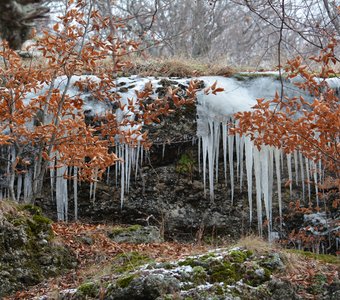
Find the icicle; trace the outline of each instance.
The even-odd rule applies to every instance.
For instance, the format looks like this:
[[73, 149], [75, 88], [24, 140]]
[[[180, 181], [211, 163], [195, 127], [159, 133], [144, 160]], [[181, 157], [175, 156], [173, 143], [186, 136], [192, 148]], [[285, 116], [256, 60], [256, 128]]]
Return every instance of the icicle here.
[[63, 221], [65, 220], [64, 207], [63, 202], [64, 204], [63, 193], [63, 178], [62, 178], [64, 174], [64, 167], [59, 167], [61, 168], [57, 168], [56, 173], [57, 178], [56, 179], [56, 197], [57, 211], [57, 215], [58, 221]]
[[93, 182], [90, 182], [90, 186], [89, 197], [90, 202], [92, 200], [93, 188]]
[[322, 167], [322, 163], [320, 159], [318, 162], [319, 174], [319, 181], [322, 185], [324, 178], [324, 171]]
[[214, 137], [213, 132], [214, 134], [214, 122], [210, 120], [209, 122], [210, 134], [208, 140], [209, 140], [208, 143], [207, 147], [208, 151], [208, 166], [209, 184], [209, 188], [210, 200], [213, 201], [214, 199], [214, 156], [215, 152]]
[[234, 136], [232, 135], [228, 135], [228, 139], [229, 163], [230, 178], [231, 190], [231, 202], [233, 206], [234, 192], [234, 166], [233, 162], [234, 146]]
[[202, 174], [201, 165], [201, 146], [202, 140], [200, 136], [198, 139], [198, 168], [200, 176]]
[[164, 160], [166, 146], [165, 142], [163, 142], [162, 151], [162, 160]]
[[203, 136], [205, 137], [202, 137], [202, 142], [203, 160], [203, 175], [204, 193], [205, 198], [206, 196], [206, 166], [207, 156], [208, 148], [207, 150], [208, 143], [207, 139], [209, 138], [207, 136]]
[[125, 163], [124, 161], [119, 163], [122, 164], [121, 169], [121, 209], [123, 208], [124, 202], [124, 195], [125, 179], [125, 169], [123, 165]]
[[261, 184], [262, 186], [261, 179], [261, 167], [260, 154], [259, 150], [255, 147], [254, 148], [254, 156], [253, 154], [254, 160], [255, 179], [256, 185], [256, 193], [257, 213], [258, 227], [259, 235], [262, 236], [262, 193]]
[[248, 192], [248, 199], [250, 215], [249, 218], [251, 224], [252, 221], [252, 181], [253, 155], [253, 148], [254, 148], [253, 144], [250, 139], [251, 138], [247, 136], [245, 139], [245, 147], [246, 167], [247, 180]]
[[33, 171], [29, 170], [25, 173], [24, 182], [24, 202], [27, 203], [31, 200], [32, 190], [32, 172]]
[[276, 172], [277, 187], [278, 195], [279, 212], [280, 222], [280, 227], [282, 230], [282, 203], [281, 184], [281, 169], [280, 165], [281, 159], [280, 160], [281, 152], [279, 149], [275, 148], [274, 153], [275, 162]]
[[[11, 171], [7, 174], [10, 174], [9, 182], [9, 186], [10, 196], [13, 200], [14, 201], [18, 201], [17, 197], [16, 197], [14, 188], [15, 180], [15, 171], [9, 170]], [[10, 161], [11, 167], [14, 163], [15, 165], [16, 158], [16, 154], [15, 147], [12, 146], [11, 148], [10, 157]], [[12, 167], [11, 168], [12, 170]]]
[[128, 189], [128, 173], [130, 162], [128, 147], [128, 145], [124, 145], [124, 150], [123, 148], [124, 154], [124, 163], [125, 173], [124, 171], [125, 177], [125, 190], [127, 193]]
[[141, 145], [140, 147], [140, 142], [138, 141], [136, 157], [135, 168], [135, 180], [137, 180], [137, 177], [139, 169], [139, 159], [140, 153], [141, 149], [140, 151]]
[[303, 161], [303, 157], [301, 152], [299, 152], [300, 169], [301, 176], [302, 188], [302, 199], [304, 203], [305, 199], [305, 182], [304, 173], [304, 169], [303, 165], [304, 165]]
[[215, 161], [215, 174], [216, 182], [218, 182], [219, 160], [219, 152], [220, 134], [220, 122], [214, 122], [214, 129], [213, 138], [213, 142], [215, 149], [214, 153]]
[[295, 173], [295, 177], [297, 187], [299, 185], [298, 180], [298, 176], [299, 178], [298, 173], [298, 152], [295, 150], [293, 154], [294, 155], [294, 159]]
[[126, 187], [127, 193], [129, 193], [130, 183], [131, 174], [131, 170], [133, 165], [132, 160], [133, 152], [133, 148], [132, 148], [127, 145], [126, 144], [128, 156], [127, 161], [128, 159], [127, 172], [127, 177], [126, 181], [127, 183]]
[[110, 165], [107, 169], [106, 182], [107, 185], [109, 185], [110, 179]]
[[74, 218], [77, 222], [78, 218], [78, 168], [76, 167], [74, 167], [73, 187], [74, 193]]
[[228, 152], [227, 145], [227, 140], [228, 142], [227, 135], [227, 126], [226, 124], [222, 124], [222, 130], [223, 148], [223, 153], [224, 165], [225, 183], [227, 186], [227, 150]]
[[235, 136], [235, 140], [236, 156], [236, 177], [238, 181], [240, 177], [239, 173], [240, 175], [240, 136], [241, 135], [237, 134]]
[[[63, 201], [64, 211], [65, 221], [68, 222], [68, 192], [67, 185], [68, 181], [67, 179], [63, 177], [62, 179], [63, 179], [62, 185], [63, 189]], [[68, 167], [65, 167], [65, 176], [68, 176]]]
[[290, 193], [290, 197], [292, 197], [292, 173], [291, 158], [291, 153], [290, 153], [286, 155], [287, 159], [287, 163], [288, 173], [289, 179]]
[[98, 168], [95, 168], [94, 173], [94, 180], [93, 184], [92, 197], [92, 202], [94, 203], [96, 199], [97, 181], [98, 183]]
[[35, 159], [34, 161], [33, 168], [33, 193], [37, 192], [38, 190], [39, 183], [37, 179], [38, 167], [38, 160]]
[[240, 140], [240, 191], [242, 191], [243, 181], [243, 168], [244, 152], [244, 136], [242, 136]]
[[54, 164], [55, 160], [53, 159], [49, 162], [50, 172], [50, 186], [51, 200], [53, 204], [54, 201], [54, 191], [55, 177]]
[[314, 180], [315, 188], [316, 195], [317, 207], [319, 207], [319, 203], [318, 190], [318, 182], [317, 171], [317, 167], [316, 163], [313, 162], [313, 176]]
[[268, 236], [270, 236], [270, 231], [271, 227], [270, 220], [270, 210], [269, 189], [269, 160], [268, 147], [266, 146], [262, 146], [260, 153], [261, 176], [261, 189], [262, 189], [265, 208], [266, 216], [268, 224]]
[[143, 154], [144, 156], [144, 150], [142, 146], [141, 149], [141, 156], [140, 161], [142, 165], [143, 163], [143, 158], [144, 160]]
[[309, 162], [308, 158], [305, 158], [306, 175], [307, 186], [308, 190], [308, 200], [310, 204], [311, 198], [311, 194], [310, 181], [310, 177]]
[[269, 147], [269, 150], [268, 148], [269, 155], [268, 160], [269, 158], [268, 167], [268, 179], [269, 177], [268, 184], [268, 199], [269, 215], [269, 219], [268, 230], [269, 236], [268, 234], [269, 241], [272, 241], [272, 200], [273, 192], [274, 170], [273, 172], [274, 166], [274, 161], [273, 163], [274, 155], [274, 151], [273, 147]]
[[17, 201], [20, 202], [20, 199], [22, 187], [22, 174], [18, 174], [17, 183]]
[[[116, 188], [118, 186], [118, 182], [119, 170], [120, 162], [116, 162], [115, 167], [115, 184]], [[119, 154], [117, 147], [118, 148], [116, 145], [116, 153], [118, 153], [118, 157], [120, 157]]]

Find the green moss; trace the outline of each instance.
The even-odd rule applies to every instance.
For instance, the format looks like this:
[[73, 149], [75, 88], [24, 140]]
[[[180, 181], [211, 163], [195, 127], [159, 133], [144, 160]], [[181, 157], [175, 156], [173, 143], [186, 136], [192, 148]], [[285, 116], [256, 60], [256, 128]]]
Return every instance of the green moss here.
[[200, 257], [199, 259], [204, 262], [211, 260], [211, 259], [216, 257], [216, 254], [212, 252], [207, 254], [206, 254]]
[[77, 290], [76, 295], [80, 297], [97, 297], [99, 292], [99, 287], [97, 283], [91, 282], [86, 282], [79, 286]]
[[193, 269], [193, 283], [197, 285], [204, 284], [207, 280], [207, 273], [205, 269], [201, 266], [195, 266]]
[[31, 215], [41, 215], [42, 213], [42, 212], [41, 208], [38, 207], [32, 204], [23, 204], [25, 205], [21, 205], [18, 207], [22, 210], [30, 212]]
[[198, 260], [196, 260], [193, 258], [187, 258], [183, 261], [179, 261], [178, 264], [180, 266], [189, 266], [194, 267], [199, 265], [197, 261]]
[[132, 225], [128, 227], [122, 227], [120, 226], [113, 228], [111, 232], [110, 233], [111, 236], [116, 236], [125, 232], [132, 232], [140, 230], [142, 227], [143, 226], [139, 225], [135, 224], [137, 225]]
[[132, 275], [125, 276], [121, 278], [117, 279], [116, 283], [118, 287], [122, 288], [126, 288], [136, 276], [135, 274], [130, 274]]
[[218, 285], [214, 285], [214, 292], [216, 295], [220, 295], [220, 296], [224, 295], [225, 292], [224, 291], [223, 287], [221, 285], [217, 284]]
[[231, 284], [234, 283], [242, 278], [242, 274], [239, 271], [236, 265], [229, 262], [225, 262], [221, 261], [220, 262], [216, 262], [216, 264], [211, 267], [211, 274], [210, 278], [212, 283], [219, 282], [223, 282], [227, 284]]
[[[172, 264], [169, 262], [165, 262], [163, 263], [158, 267], [163, 268], [165, 268], [163, 269], [169, 270], [173, 268], [173, 264]], [[149, 266], [152, 267], [152, 265]]]
[[[256, 287], [269, 280], [270, 280], [271, 272], [269, 269], [265, 268], [258, 268], [257, 266], [253, 266], [253, 267], [254, 268], [248, 269], [244, 275], [244, 283], [245, 283], [251, 286]], [[261, 275], [256, 273], [256, 272], [260, 270], [261, 270], [261, 274], [263, 272]]]
[[333, 264], [340, 265], [340, 258], [334, 255], [322, 254], [317, 254], [307, 251], [291, 249], [288, 250], [285, 250], [289, 252], [298, 254], [306, 257], [309, 258], [321, 261], [327, 263]]
[[23, 225], [26, 225], [27, 221], [25, 217], [19, 216], [13, 217], [15, 216], [7, 216], [7, 220], [13, 225], [16, 227]]
[[28, 222], [27, 222], [30, 228], [34, 234], [37, 234], [42, 231], [46, 231], [50, 234], [48, 235], [52, 234], [52, 232], [50, 226], [50, 225], [52, 222], [51, 220], [41, 215], [37, 215], [37, 214], [32, 217], [33, 223], [32, 221], [28, 219]]
[[192, 157], [192, 156], [186, 153], [182, 154], [177, 164], [176, 168], [176, 172], [180, 174], [190, 175], [190, 176], [192, 175], [195, 163], [195, 161]]
[[127, 253], [123, 253], [118, 255], [114, 258], [112, 268], [114, 272], [122, 273], [133, 270], [137, 267], [151, 262], [153, 261], [151, 258], [145, 255], [141, 254], [137, 252], [129, 252]]
[[248, 256], [247, 252], [240, 250], [232, 250], [229, 254], [231, 261], [237, 263], [242, 263], [246, 260]]

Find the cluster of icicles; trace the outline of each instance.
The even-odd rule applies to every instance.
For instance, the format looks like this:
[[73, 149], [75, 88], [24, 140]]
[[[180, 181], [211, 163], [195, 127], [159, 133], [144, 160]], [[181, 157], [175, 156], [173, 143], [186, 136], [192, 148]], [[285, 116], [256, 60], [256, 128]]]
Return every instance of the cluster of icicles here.
[[[273, 200], [278, 202], [278, 214], [280, 218], [280, 226], [282, 226], [282, 184], [289, 183], [291, 197], [293, 190], [293, 182], [302, 186], [302, 193], [301, 197], [304, 202], [310, 203], [312, 195], [312, 189], [315, 189], [316, 201], [319, 205], [318, 192], [318, 183], [322, 181], [323, 172], [321, 162], [317, 163], [306, 158], [298, 151], [285, 155], [282, 150], [274, 147], [263, 145], [258, 149], [247, 135], [230, 135], [228, 126], [234, 124], [233, 114], [239, 111], [250, 110], [255, 103], [255, 99], [261, 97], [263, 93], [268, 95], [273, 94], [276, 87], [274, 79], [264, 78], [253, 80], [249, 86], [244, 86], [229, 78], [218, 78], [218, 83], [226, 90], [218, 96], [202, 94], [198, 96], [197, 117], [197, 135], [199, 139], [199, 167], [203, 178], [205, 194], [208, 186], [211, 201], [214, 201], [214, 185], [221, 180], [219, 169], [220, 156], [223, 156], [223, 169], [225, 183], [230, 189], [230, 194], [226, 196], [226, 201], [234, 202], [235, 187], [238, 183], [240, 191], [246, 183], [248, 195], [250, 223], [253, 219], [253, 190], [255, 195], [258, 227], [259, 235], [263, 235], [264, 215], [267, 226], [269, 239], [276, 237], [273, 231]], [[217, 78], [205, 78], [209, 85]], [[297, 93], [296, 89], [291, 92]]]
[[[314, 182], [317, 205], [318, 203], [318, 188], [317, 183], [321, 180], [322, 166], [306, 158], [300, 153], [296, 151], [291, 154], [284, 154], [281, 150], [274, 147], [266, 146], [262, 146], [259, 150], [250, 139], [248, 136], [232, 135], [228, 135], [228, 127], [233, 121], [231, 117], [224, 122], [205, 119], [204, 123], [198, 125], [208, 127], [208, 134], [204, 134], [200, 135], [199, 152], [201, 158], [199, 167], [203, 174], [203, 179], [205, 191], [208, 185], [211, 202], [214, 200], [214, 185], [220, 180], [219, 175], [220, 141], [222, 141], [224, 173], [225, 184], [229, 184], [230, 190], [230, 197], [225, 200], [234, 203], [234, 194], [236, 183], [241, 191], [245, 180], [246, 179], [250, 217], [250, 223], [253, 219], [253, 180], [255, 185], [256, 203], [257, 218], [259, 234], [262, 235], [263, 229], [263, 212], [264, 210], [268, 231], [268, 236], [272, 237], [272, 215], [273, 199], [277, 199], [279, 209], [280, 223], [282, 226], [282, 194], [281, 189], [283, 169], [287, 166], [290, 191], [291, 196], [294, 178], [297, 185], [302, 184], [302, 200], [311, 202], [311, 182]], [[273, 196], [276, 191], [277, 195]]]
[[[213, 77], [209, 78], [202, 78], [208, 85], [217, 80], [226, 91], [217, 96], [201, 94], [198, 98], [197, 115], [197, 133], [199, 140], [198, 144], [200, 156], [199, 166], [202, 174], [205, 189], [209, 186], [210, 200], [214, 200], [214, 184], [220, 180], [219, 173], [220, 148], [223, 149], [224, 173], [224, 181], [230, 185], [230, 198], [225, 200], [234, 202], [235, 185], [239, 184], [241, 190], [246, 178], [251, 222], [253, 218], [252, 211], [253, 185], [255, 186], [257, 217], [259, 232], [262, 236], [263, 210], [268, 226], [269, 237], [272, 231], [272, 215], [273, 199], [277, 199], [279, 208], [279, 214], [282, 218], [282, 200], [281, 189], [283, 169], [287, 169], [290, 190], [292, 194], [293, 174], [297, 185], [302, 184], [302, 198], [311, 201], [311, 182], [314, 182], [316, 198], [318, 194], [317, 185], [322, 175], [322, 166], [303, 157], [301, 153], [296, 152], [285, 155], [278, 149], [264, 145], [259, 151], [247, 136], [229, 135], [227, 124], [233, 123], [232, 116], [235, 112], [247, 110], [254, 104], [255, 99], [261, 96], [257, 94], [261, 83], [263, 87], [262, 90], [269, 94], [273, 95], [275, 90], [272, 79], [262, 79], [253, 84], [253, 93], [252, 86], [241, 87], [235, 80], [220, 77]], [[53, 166], [58, 164], [56, 155], [55, 161], [50, 162], [51, 194], [57, 205], [57, 212], [58, 220], [68, 220], [68, 192], [73, 191], [74, 205], [74, 218], [77, 219], [79, 181], [77, 177], [78, 171], [76, 167], [61, 167], [54, 170]], [[123, 206], [125, 195], [129, 191], [131, 173], [135, 171], [135, 178], [138, 174], [138, 169], [146, 156], [145, 152], [141, 146], [132, 148], [127, 145], [116, 145], [115, 153], [124, 161], [116, 164], [107, 170], [106, 178], [108, 185], [114, 181], [116, 185], [120, 187], [121, 197], [121, 206]], [[25, 202], [32, 196], [32, 181], [35, 176], [34, 166], [24, 174], [19, 174], [17, 178], [17, 199], [23, 198]], [[94, 181], [90, 185], [90, 200], [95, 201], [96, 197], [97, 179], [95, 174]], [[0, 199], [10, 196], [8, 190], [4, 188], [0, 190]], [[10, 150], [8, 160], [12, 160]], [[73, 179], [65, 179], [65, 175]], [[272, 86], [270, 90], [266, 90], [270, 86]], [[74, 187], [69, 189], [68, 185]]]
[[[144, 160], [145, 152], [142, 146], [139, 145], [133, 148], [124, 144], [116, 146], [115, 152], [119, 157], [123, 159], [123, 162], [117, 162], [114, 166], [107, 168], [106, 179], [106, 184], [111, 185], [113, 181], [115, 186], [120, 188], [121, 208], [124, 203], [125, 193], [129, 191], [132, 172], [135, 172], [135, 177], [137, 177], [139, 169], [140, 163]], [[81, 184], [78, 180], [78, 167], [60, 167], [55, 172], [54, 168], [50, 168], [51, 188], [51, 196], [53, 200], [54, 190], [55, 191], [57, 208], [57, 214], [58, 220], [67, 221], [68, 219], [68, 184], [73, 185], [74, 213], [74, 219], [78, 220], [78, 186]], [[98, 180], [98, 172], [94, 172], [93, 182], [90, 183], [90, 188], [89, 197], [90, 201], [95, 202], [96, 200], [96, 195]], [[64, 179], [67, 175], [73, 179], [71, 180]], [[57, 163], [57, 159], [53, 162], [51, 164]]]

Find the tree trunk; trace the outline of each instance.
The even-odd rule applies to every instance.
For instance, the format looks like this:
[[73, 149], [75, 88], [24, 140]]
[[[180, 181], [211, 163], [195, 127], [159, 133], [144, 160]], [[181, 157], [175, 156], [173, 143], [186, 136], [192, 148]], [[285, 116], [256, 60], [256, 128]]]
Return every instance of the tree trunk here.
[[43, 6], [44, 0], [2, 0], [0, 3], [0, 36], [8, 42], [10, 47], [15, 50], [19, 50], [25, 41], [30, 38], [30, 34], [32, 29], [34, 25], [34, 21], [38, 19], [45, 18], [47, 13], [49, 12], [49, 8]]

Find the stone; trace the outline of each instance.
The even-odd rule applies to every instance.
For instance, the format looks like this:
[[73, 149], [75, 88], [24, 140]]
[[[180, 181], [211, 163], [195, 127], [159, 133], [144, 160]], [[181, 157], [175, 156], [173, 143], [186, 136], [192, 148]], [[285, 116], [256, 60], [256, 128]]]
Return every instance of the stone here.
[[162, 240], [159, 229], [155, 226], [144, 226], [134, 225], [129, 227], [124, 228], [124, 227], [117, 228], [108, 233], [108, 236], [114, 241], [118, 243], [131, 243], [135, 244], [148, 243], [160, 243]]
[[105, 299], [110, 300], [132, 300], [130, 299], [139, 300], [154, 300], [162, 295], [177, 293], [180, 289], [180, 281], [168, 275], [158, 274], [152, 274], [152, 275], [137, 277], [132, 279], [126, 287], [122, 288], [114, 288], [106, 295]]
[[41, 215], [41, 211], [37, 208], [31, 205], [23, 206], [7, 201], [2, 201], [0, 204], [0, 213], [1, 217], [0, 224], [0, 266], [1, 270], [0, 275], [0, 298], [16, 291], [38, 283], [49, 276], [56, 276], [62, 273], [76, 264], [76, 259], [65, 247], [56, 245], [53, 241], [53, 234], [51, 229], [50, 220]]

